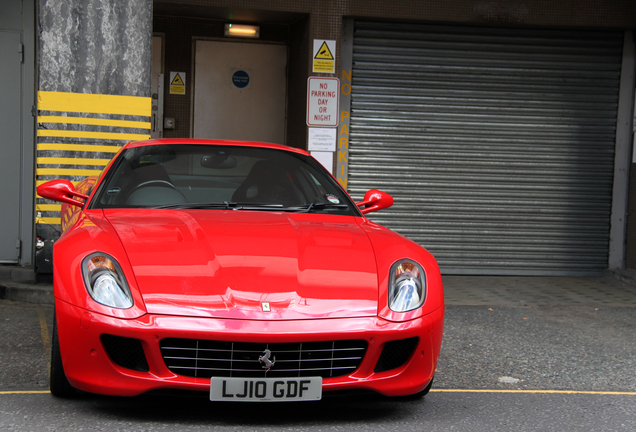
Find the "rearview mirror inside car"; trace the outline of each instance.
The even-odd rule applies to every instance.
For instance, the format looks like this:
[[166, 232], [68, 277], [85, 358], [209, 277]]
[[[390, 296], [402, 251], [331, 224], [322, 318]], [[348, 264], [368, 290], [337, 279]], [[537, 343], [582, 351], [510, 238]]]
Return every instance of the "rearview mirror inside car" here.
[[201, 166], [206, 168], [217, 169], [231, 169], [237, 167], [237, 161], [235, 157], [220, 153], [213, 155], [207, 156], [203, 156], [201, 160]]

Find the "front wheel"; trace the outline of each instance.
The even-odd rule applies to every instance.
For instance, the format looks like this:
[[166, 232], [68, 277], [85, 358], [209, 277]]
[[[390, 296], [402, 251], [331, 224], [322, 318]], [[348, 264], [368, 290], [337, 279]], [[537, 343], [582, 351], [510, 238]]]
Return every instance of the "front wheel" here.
[[76, 392], [76, 391], [70, 384], [65, 374], [62, 362], [56, 321], [56, 316], [54, 312], [53, 323], [53, 331], [51, 357], [50, 382], [50, 390], [53, 395], [57, 397], [66, 398], [73, 396]]

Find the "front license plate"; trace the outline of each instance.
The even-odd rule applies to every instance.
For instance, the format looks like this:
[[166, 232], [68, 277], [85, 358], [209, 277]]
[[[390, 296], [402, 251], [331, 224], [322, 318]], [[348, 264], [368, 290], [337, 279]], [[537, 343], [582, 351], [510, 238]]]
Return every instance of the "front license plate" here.
[[320, 400], [322, 395], [322, 377], [286, 378], [233, 378], [211, 377], [210, 400], [215, 401], [233, 401], [237, 402], [246, 401], [265, 401], [272, 402]]

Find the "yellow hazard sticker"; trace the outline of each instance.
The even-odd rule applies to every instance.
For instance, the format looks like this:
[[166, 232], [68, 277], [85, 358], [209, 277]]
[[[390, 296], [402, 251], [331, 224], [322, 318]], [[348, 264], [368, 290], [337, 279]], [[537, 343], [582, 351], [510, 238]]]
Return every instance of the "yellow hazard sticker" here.
[[323, 42], [318, 51], [314, 57], [316, 59], [336, 60], [335, 59], [328, 46], [325, 40]]
[[175, 94], [186, 95], [186, 83], [185, 72], [170, 72], [170, 94]]
[[171, 85], [181, 85], [181, 86], [185, 85], [179, 74], [180, 73], [177, 73], [171, 82]]
[[336, 40], [330, 40], [314, 39], [313, 62], [312, 72], [331, 73], [335, 73], [335, 58]]

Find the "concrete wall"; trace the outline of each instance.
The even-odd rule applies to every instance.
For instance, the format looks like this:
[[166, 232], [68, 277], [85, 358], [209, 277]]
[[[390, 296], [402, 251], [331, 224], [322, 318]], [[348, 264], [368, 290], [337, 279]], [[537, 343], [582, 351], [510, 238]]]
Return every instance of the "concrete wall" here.
[[[40, 0], [37, 7], [38, 21], [38, 37], [37, 152], [36, 185], [60, 177], [77, 183], [90, 176], [97, 176], [122, 145], [129, 141], [148, 138], [150, 126], [150, 83], [152, 40], [152, 0]], [[52, 268], [52, 243], [60, 234], [60, 223], [63, 218], [60, 204], [36, 197], [36, 233], [44, 242], [44, 247], [36, 253], [36, 268], [38, 272], [50, 272]]]
[[47, 91], [136, 96], [150, 96], [151, 29], [152, 0], [41, 0], [38, 7], [39, 21], [39, 89]]

